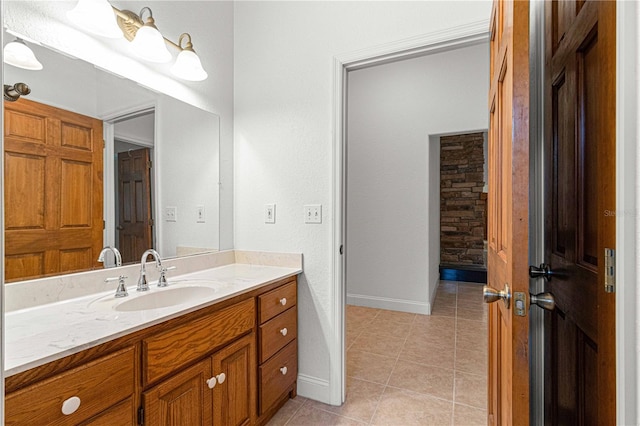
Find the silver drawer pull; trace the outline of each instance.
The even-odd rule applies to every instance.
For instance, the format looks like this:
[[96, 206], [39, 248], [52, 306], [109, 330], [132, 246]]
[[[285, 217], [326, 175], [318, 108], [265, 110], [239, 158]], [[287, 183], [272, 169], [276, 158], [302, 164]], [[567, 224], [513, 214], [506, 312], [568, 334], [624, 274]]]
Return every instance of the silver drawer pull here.
[[285, 306], [287, 302], [287, 299], [285, 298], [281, 298], [280, 301], [279, 301], [282, 306]]
[[286, 375], [288, 370], [287, 371], [287, 367], [285, 366], [281, 368], [280, 369], [280, 370], [282, 374], [282, 375]]
[[81, 402], [80, 398], [76, 396], [74, 396], [69, 398], [62, 403], [62, 407], [61, 410], [64, 415], [68, 415], [72, 414], [77, 411], [77, 410], [80, 406]]
[[286, 327], [282, 329], [281, 328], [280, 333], [283, 335], [281, 336], [286, 336], [288, 332], [287, 328]]

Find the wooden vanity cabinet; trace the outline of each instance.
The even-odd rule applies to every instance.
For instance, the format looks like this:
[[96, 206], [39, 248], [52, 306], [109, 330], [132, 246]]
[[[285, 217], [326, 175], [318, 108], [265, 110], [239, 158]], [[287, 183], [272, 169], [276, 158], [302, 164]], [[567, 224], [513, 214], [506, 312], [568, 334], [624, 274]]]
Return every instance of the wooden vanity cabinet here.
[[[65, 425], [80, 424], [103, 412], [103, 418], [111, 416], [126, 419], [130, 422], [135, 422], [133, 409], [127, 413], [125, 408], [120, 407], [117, 414], [108, 413], [109, 409], [116, 406], [122, 401], [132, 401], [136, 382], [134, 348], [128, 348], [97, 359], [80, 366], [53, 376], [47, 379], [7, 395], [5, 399], [5, 425]], [[101, 424], [98, 418], [94, 424]]]
[[[221, 308], [212, 306], [148, 328], [68, 357], [13, 376], [5, 401], [5, 421], [7, 425], [83, 425], [87, 426], [120, 425], [188, 425], [243, 426], [266, 423], [286, 400], [296, 395], [297, 363], [297, 302], [296, 277], [270, 284], [262, 292], [255, 290], [221, 303]], [[82, 402], [72, 414], [62, 414], [62, 404], [76, 395]]]
[[258, 374], [259, 388], [258, 403], [260, 415], [271, 415], [278, 407], [278, 403], [283, 403], [289, 397], [295, 397], [296, 393], [297, 367], [297, 285], [295, 279], [258, 297], [258, 316], [260, 323], [258, 328], [259, 362]]

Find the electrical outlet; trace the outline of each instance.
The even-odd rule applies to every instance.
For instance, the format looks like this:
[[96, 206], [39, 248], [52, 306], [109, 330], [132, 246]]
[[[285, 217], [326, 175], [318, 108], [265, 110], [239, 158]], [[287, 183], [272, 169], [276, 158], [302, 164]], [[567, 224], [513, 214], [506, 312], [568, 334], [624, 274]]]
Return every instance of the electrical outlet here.
[[264, 213], [265, 215], [265, 223], [274, 224], [275, 222], [275, 211], [276, 205], [274, 204], [266, 204]]
[[205, 208], [203, 205], [199, 205], [197, 206], [196, 207], [196, 215], [197, 219], [196, 222], [199, 223], [205, 223]]
[[177, 222], [177, 207], [173, 206], [169, 206], [165, 208], [165, 221], [168, 222]]
[[322, 205], [304, 205], [304, 223], [322, 223]]

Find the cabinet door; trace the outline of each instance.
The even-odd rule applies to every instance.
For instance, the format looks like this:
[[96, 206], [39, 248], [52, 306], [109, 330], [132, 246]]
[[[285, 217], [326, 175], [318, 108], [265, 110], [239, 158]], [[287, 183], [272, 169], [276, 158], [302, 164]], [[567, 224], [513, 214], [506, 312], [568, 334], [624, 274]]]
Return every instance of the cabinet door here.
[[256, 368], [255, 337], [252, 333], [225, 347], [213, 355], [213, 376], [217, 378], [217, 383], [213, 390], [213, 404], [214, 408], [213, 417], [215, 426], [235, 426], [253, 424], [255, 420], [256, 382]]
[[212, 403], [211, 392], [206, 381], [210, 379], [211, 365], [211, 359], [205, 360], [169, 378], [150, 390], [143, 393], [143, 398], [145, 410], [145, 424], [151, 425], [174, 426], [182, 425], [186, 426], [211, 425], [212, 421]]

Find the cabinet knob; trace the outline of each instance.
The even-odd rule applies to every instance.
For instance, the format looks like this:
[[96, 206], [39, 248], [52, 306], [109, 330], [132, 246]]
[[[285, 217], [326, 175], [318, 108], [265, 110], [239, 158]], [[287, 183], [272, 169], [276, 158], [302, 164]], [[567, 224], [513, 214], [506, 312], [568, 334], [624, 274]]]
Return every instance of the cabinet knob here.
[[62, 407], [61, 410], [64, 415], [69, 415], [74, 413], [80, 407], [81, 401], [79, 397], [75, 396], [69, 398], [62, 403]]
[[287, 328], [286, 327], [282, 329], [281, 328], [280, 333], [283, 335], [281, 336], [286, 336], [288, 332]]
[[282, 306], [285, 306], [287, 302], [287, 299], [285, 298], [281, 298], [280, 301], [279, 301]]
[[209, 388], [212, 389], [214, 388], [217, 382], [216, 376], [211, 378], [205, 381], [206, 382]]
[[281, 368], [280, 369], [280, 370], [282, 374], [282, 375], [286, 375], [288, 370], [287, 371], [287, 367], [285, 366]]
[[221, 373], [216, 376], [216, 377], [219, 384], [223, 384], [226, 379], [226, 377], [225, 373]]

